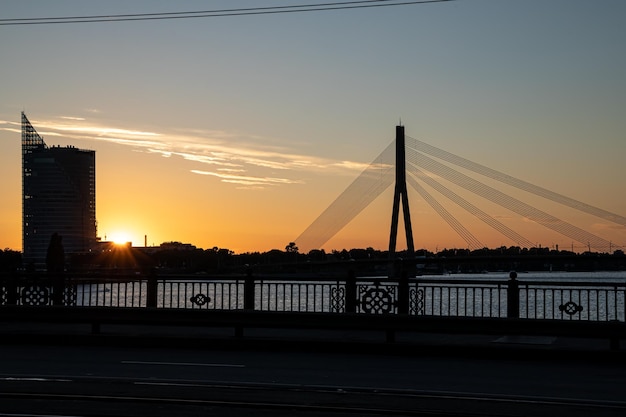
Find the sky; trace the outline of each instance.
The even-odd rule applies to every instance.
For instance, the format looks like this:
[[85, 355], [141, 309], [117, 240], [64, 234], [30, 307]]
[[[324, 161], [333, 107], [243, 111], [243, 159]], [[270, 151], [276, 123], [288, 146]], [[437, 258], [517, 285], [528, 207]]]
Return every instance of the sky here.
[[[620, 0], [458, 0], [445, 2], [327, 11], [144, 21], [27, 25], [0, 25], [0, 88], [0, 247], [21, 250], [21, 173], [20, 114], [23, 110], [48, 145], [69, 145], [96, 151], [96, 209], [99, 236], [106, 240], [122, 239], [141, 246], [176, 240], [203, 248], [226, 248], [238, 253], [283, 249], [303, 232], [395, 138], [395, 126], [402, 123], [407, 135], [501, 172], [620, 215], [625, 216], [626, 94], [626, 2]], [[0, 7], [0, 19], [176, 12], [313, 4], [322, 2], [269, 0], [159, 1], [5, 0]], [[369, 247], [386, 250], [389, 240], [393, 194], [392, 186], [323, 246], [326, 251]], [[468, 246], [418, 194], [409, 189], [415, 247], [435, 251]], [[626, 248], [626, 227], [525, 196], [514, 190], [510, 193], [609, 241], [617, 248]], [[513, 227], [538, 246], [585, 251], [584, 245], [488, 203], [483, 209]], [[459, 214], [457, 218], [489, 248], [515, 244], [470, 216]], [[406, 245], [400, 232], [398, 246]]]

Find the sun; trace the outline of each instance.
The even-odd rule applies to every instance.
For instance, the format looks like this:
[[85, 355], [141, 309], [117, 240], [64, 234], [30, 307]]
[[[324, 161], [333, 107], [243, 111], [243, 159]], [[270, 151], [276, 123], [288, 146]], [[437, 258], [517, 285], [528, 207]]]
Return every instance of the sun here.
[[127, 243], [132, 241], [132, 240], [129, 234], [125, 232], [119, 231], [112, 233], [108, 236], [108, 241], [112, 242], [117, 245], [126, 245]]

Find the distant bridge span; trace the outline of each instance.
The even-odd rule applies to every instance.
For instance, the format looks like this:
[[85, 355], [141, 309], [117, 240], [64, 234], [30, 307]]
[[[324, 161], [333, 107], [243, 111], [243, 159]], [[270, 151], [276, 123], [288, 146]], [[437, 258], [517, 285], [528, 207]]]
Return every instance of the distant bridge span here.
[[[440, 201], [441, 196], [463, 209], [507, 238], [517, 246], [528, 248], [535, 246], [530, 240], [493, 217], [452, 190], [447, 184], [452, 184], [475, 195], [550, 229], [588, 248], [603, 251], [621, 247], [522, 201], [461, 172], [456, 168], [461, 168], [483, 177], [515, 188], [570, 208], [621, 226], [626, 227], [626, 217], [608, 211], [571, 198], [487, 167], [410, 137], [404, 137], [404, 128], [398, 125], [396, 137], [370, 164], [313, 222], [295, 241], [302, 248], [319, 249], [387, 189], [396, 182], [390, 241], [390, 252], [395, 251], [395, 239], [394, 222], [397, 228], [398, 202], [408, 183], [466, 243], [469, 249], [479, 249], [485, 247]], [[412, 245], [412, 233], [407, 199], [403, 201], [407, 239], [410, 249]], [[398, 163], [405, 168], [405, 172], [398, 173]], [[423, 185], [437, 192], [437, 197], [430, 193]], [[395, 161], [404, 155], [405, 161]], [[403, 150], [398, 144], [404, 143]]]

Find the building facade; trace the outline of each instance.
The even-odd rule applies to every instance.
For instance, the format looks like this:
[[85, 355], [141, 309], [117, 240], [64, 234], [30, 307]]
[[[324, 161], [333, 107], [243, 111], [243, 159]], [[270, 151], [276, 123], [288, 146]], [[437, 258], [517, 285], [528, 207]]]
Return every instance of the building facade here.
[[88, 252], [93, 248], [97, 241], [95, 196], [95, 151], [78, 149], [74, 147], [47, 146], [43, 139], [36, 131], [22, 111], [22, 202], [23, 264], [28, 265], [45, 266], [47, 250], [54, 233], [61, 237], [65, 255]]

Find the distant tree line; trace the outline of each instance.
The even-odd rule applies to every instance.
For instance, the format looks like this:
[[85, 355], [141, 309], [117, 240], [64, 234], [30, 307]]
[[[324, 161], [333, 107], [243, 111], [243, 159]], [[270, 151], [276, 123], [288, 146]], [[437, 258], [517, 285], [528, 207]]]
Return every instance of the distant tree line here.
[[12, 272], [22, 267], [22, 256], [21, 252], [9, 249], [0, 250], [0, 272]]
[[[208, 249], [197, 248], [192, 245], [175, 242], [166, 242], [159, 247], [149, 248], [136, 248], [129, 245], [123, 246], [111, 245], [100, 251], [84, 254], [66, 256], [66, 270], [75, 271], [108, 270], [127, 271], [131, 270], [144, 272], [157, 269], [161, 273], [205, 273], [212, 274], [240, 272], [250, 269], [270, 272], [321, 271], [332, 270], [333, 265], [345, 269], [345, 262], [360, 261], [360, 268], [380, 269], [383, 264], [391, 261], [388, 251], [377, 250], [371, 247], [326, 251], [321, 248], [301, 253], [295, 242], [290, 242], [283, 250], [275, 249], [265, 252], [249, 252], [237, 254], [228, 249], [215, 247]], [[422, 248], [411, 255], [405, 251], [396, 252], [392, 258], [414, 259], [418, 268], [425, 273], [461, 272], [467, 273], [487, 271], [516, 270], [540, 271], [549, 270], [626, 270], [626, 256], [621, 249], [608, 253], [585, 252], [581, 253], [544, 248], [523, 248], [515, 246], [507, 247], [503, 246], [495, 249], [485, 248], [476, 250], [462, 249], [444, 249], [435, 253]], [[0, 251], [0, 272], [6, 273], [29, 267], [22, 264], [21, 252], [6, 249]]]

